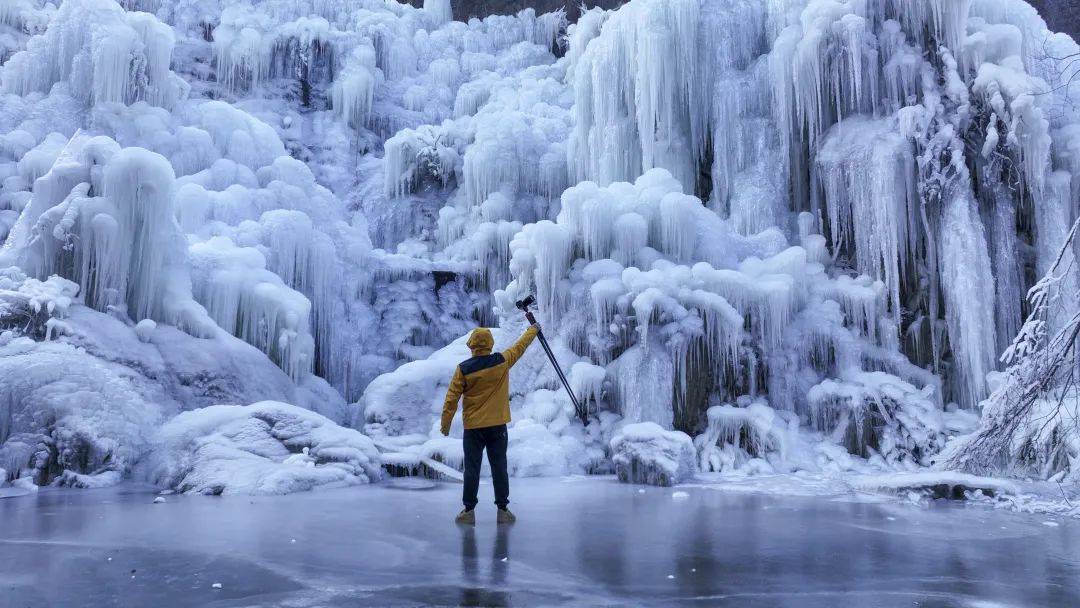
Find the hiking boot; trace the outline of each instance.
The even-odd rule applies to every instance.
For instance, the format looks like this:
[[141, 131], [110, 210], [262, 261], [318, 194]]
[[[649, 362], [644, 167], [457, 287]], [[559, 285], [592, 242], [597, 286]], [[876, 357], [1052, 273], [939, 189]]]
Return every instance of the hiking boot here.
[[514, 514], [505, 508], [499, 508], [497, 514], [497, 524], [511, 524], [516, 522], [516, 518]]
[[475, 525], [475, 511], [473, 510], [464, 509], [456, 516], [455, 521], [457, 524], [470, 525]]

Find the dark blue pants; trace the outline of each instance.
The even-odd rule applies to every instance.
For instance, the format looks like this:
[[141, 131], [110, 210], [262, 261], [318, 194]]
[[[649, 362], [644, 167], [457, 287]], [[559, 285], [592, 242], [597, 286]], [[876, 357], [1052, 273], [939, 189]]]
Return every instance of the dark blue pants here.
[[495, 504], [501, 508], [505, 508], [509, 501], [509, 485], [506, 456], [508, 440], [506, 424], [482, 428], [465, 429], [463, 438], [464, 458], [464, 476], [463, 499], [464, 506], [468, 509], [474, 508], [478, 501], [477, 497], [483, 452], [486, 449], [494, 486]]

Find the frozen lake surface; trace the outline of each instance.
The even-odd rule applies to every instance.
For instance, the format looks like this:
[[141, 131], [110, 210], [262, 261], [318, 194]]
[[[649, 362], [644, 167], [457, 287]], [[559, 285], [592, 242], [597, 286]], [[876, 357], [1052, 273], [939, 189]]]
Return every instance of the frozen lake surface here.
[[48, 490], [0, 501], [0, 605], [7, 607], [70, 606], [573, 606], [636, 605], [707, 606], [966, 606], [974, 608], [1080, 605], [1080, 523], [939, 501], [928, 507], [885, 501], [755, 494], [707, 487], [643, 488], [595, 479], [512, 480], [512, 506], [520, 518], [514, 527], [496, 527], [490, 486], [483, 485], [476, 529], [454, 526], [460, 485], [396, 479], [373, 486], [280, 497], [171, 496], [157, 505], [152, 490], [132, 485], [100, 490]]

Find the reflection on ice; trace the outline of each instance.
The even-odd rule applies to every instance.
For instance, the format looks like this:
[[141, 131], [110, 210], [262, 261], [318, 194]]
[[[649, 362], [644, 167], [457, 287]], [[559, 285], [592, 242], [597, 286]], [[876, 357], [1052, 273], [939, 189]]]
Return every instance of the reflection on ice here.
[[0, 588], [11, 605], [294, 606], [574, 606], [585, 605], [858, 606], [977, 606], [989, 601], [1002, 606], [1065, 606], [1080, 603], [1080, 527], [1075, 522], [1013, 513], [940, 501], [924, 506], [901, 505], [892, 500], [853, 500], [847, 495], [811, 497], [753, 493], [716, 485], [684, 485], [677, 490], [626, 486], [610, 478], [514, 480], [511, 498], [520, 522], [513, 526], [496, 526], [494, 507], [481, 503], [475, 528], [452, 524], [458, 505], [458, 485], [397, 481], [356, 488], [277, 497], [175, 496], [155, 505], [151, 490], [135, 486], [83, 491], [44, 489], [37, 494], [0, 500]]

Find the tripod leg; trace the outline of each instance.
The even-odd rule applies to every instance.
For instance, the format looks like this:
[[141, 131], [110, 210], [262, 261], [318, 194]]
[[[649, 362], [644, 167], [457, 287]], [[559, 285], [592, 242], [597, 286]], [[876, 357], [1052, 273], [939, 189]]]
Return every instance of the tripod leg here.
[[541, 344], [545, 351], [565, 389], [570, 397], [575, 409], [575, 412], [582, 421], [584, 425], [588, 426], [588, 420], [587, 413], [581, 405], [571, 388], [567, 379], [561, 369], [546, 339], [541, 332], [537, 334]]

